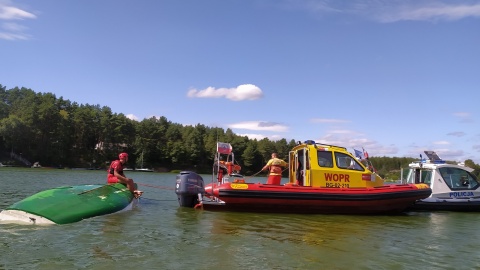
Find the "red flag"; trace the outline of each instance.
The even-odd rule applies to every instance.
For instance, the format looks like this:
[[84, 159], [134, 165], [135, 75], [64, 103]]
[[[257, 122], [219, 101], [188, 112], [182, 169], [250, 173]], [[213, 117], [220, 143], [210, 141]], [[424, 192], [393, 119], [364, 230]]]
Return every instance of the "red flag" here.
[[365, 151], [364, 148], [362, 148], [364, 156], [364, 158], [368, 159], [369, 158], [368, 154], [369, 153]]
[[230, 154], [232, 151], [232, 146], [228, 143], [217, 142], [217, 152], [221, 154]]

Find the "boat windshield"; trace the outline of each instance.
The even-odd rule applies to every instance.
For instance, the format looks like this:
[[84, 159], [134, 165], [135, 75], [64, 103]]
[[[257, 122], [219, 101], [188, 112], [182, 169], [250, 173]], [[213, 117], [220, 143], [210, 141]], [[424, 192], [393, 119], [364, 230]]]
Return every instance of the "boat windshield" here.
[[416, 168], [414, 169], [410, 169], [406, 178], [405, 181], [407, 183], [417, 184], [422, 183], [426, 184], [430, 186], [432, 177], [432, 170], [430, 169], [424, 169]]
[[479, 185], [478, 179], [473, 175], [467, 171], [459, 168], [441, 167], [443, 168], [439, 168], [440, 173], [446, 184], [453, 190], [477, 189]]
[[337, 152], [335, 152], [335, 159], [339, 168], [346, 169], [361, 171], [364, 171], [364, 169], [359, 163], [359, 162], [350, 156], [346, 154]]
[[[341, 169], [345, 169], [361, 171], [365, 171], [364, 167], [354, 158], [344, 153], [338, 152], [334, 152], [336, 166]], [[318, 160], [318, 164], [320, 167], [333, 168], [334, 162], [333, 163], [332, 151], [317, 150], [317, 154]]]

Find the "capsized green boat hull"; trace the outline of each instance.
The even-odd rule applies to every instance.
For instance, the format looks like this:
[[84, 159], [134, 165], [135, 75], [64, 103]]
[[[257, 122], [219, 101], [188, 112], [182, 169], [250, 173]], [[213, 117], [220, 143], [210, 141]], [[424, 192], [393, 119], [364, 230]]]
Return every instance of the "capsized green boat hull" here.
[[122, 210], [128, 207], [134, 199], [133, 195], [123, 184], [114, 184], [110, 185], [90, 185], [68, 186], [55, 188], [39, 192], [16, 203], [7, 208], [6, 211], [14, 212], [17, 210], [32, 214], [49, 220], [57, 224], [64, 224], [76, 222], [87, 218], [114, 213]]

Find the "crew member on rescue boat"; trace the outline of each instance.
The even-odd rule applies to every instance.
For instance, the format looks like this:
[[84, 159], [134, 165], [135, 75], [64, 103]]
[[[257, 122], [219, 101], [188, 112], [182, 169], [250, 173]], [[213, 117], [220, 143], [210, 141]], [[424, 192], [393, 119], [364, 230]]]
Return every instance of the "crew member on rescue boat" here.
[[137, 190], [137, 186], [131, 178], [127, 178], [123, 172], [124, 166], [128, 160], [128, 154], [126, 153], [120, 153], [119, 156], [119, 160], [112, 161], [112, 162], [109, 168], [107, 176], [107, 184], [121, 183], [127, 186], [127, 187], [134, 195], [137, 199], [144, 192]]
[[280, 185], [282, 176], [283, 167], [288, 167], [288, 163], [283, 160], [278, 158], [276, 153], [272, 153], [271, 158], [267, 163], [262, 169], [262, 171], [269, 170], [269, 176], [267, 182], [267, 184], [271, 184]]

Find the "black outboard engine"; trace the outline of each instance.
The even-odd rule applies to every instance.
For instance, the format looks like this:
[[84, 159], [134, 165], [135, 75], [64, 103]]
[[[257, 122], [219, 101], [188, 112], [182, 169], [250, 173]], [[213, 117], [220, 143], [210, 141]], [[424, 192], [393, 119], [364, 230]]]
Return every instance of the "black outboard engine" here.
[[189, 207], [194, 207], [199, 201], [199, 194], [205, 194], [204, 183], [203, 178], [199, 175], [194, 172], [188, 171], [181, 171], [176, 177], [176, 185], [175, 190], [180, 206]]

